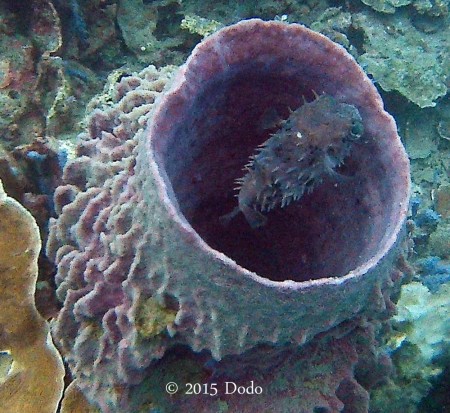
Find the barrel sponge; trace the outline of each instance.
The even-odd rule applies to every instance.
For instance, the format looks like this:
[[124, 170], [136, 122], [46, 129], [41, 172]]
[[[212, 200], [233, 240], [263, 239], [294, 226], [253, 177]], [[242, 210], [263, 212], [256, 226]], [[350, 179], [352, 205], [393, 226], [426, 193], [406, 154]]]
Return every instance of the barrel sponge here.
[[[255, 20], [243, 21], [213, 34], [196, 47], [187, 61], [168, 82], [167, 72], [150, 67], [141, 73], [123, 77], [110, 88], [110, 97], [91, 112], [75, 159], [66, 165], [62, 184], [55, 192], [55, 207], [59, 216], [51, 221], [47, 253], [57, 266], [57, 295], [63, 305], [52, 331], [82, 392], [105, 412], [130, 411], [131, 391], [144, 380], [153, 363], [178, 343], [196, 352], [207, 351], [216, 361], [250, 352], [261, 345], [305, 345], [318, 335], [356, 317], [388, 318], [395, 309], [390, 297], [402, 274], [401, 268], [394, 268], [403, 251], [404, 229], [410, 189], [409, 164], [391, 116], [384, 111], [382, 101], [372, 82], [345, 49], [301, 25]], [[337, 184], [326, 182], [297, 204], [272, 213], [268, 224], [256, 232], [239, 216], [227, 227], [218, 219], [235, 207], [234, 182], [255, 148], [270, 137], [263, 125], [266, 114], [274, 110], [285, 119], [292, 110], [313, 99], [316, 94], [325, 94], [357, 108], [364, 124], [364, 135], [344, 167], [349, 178]]]
[[15, 200], [7, 196], [0, 180], [0, 350], [9, 353], [13, 361], [6, 377], [0, 377], [0, 396], [2, 413], [47, 413], [56, 411], [63, 389], [64, 368], [61, 357], [54, 346], [50, 337], [48, 324], [39, 314], [35, 306], [34, 299], [35, 285], [38, 271], [37, 260], [41, 245], [38, 227], [30, 213]]

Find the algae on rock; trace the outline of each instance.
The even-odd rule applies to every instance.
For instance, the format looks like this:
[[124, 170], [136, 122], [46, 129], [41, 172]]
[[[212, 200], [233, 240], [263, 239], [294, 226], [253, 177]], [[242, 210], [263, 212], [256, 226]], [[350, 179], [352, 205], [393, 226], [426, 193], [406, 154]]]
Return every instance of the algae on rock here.
[[371, 7], [375, 10], [379, 12], [388, 13], [394, 13], [397, 7], [399, 7], [407, 5], [411, 3], [411, 0], [361, 0], [363, 3]]
[[438, 226], [436, 230], [430, 235], [429, 244], [430, 254], [446, 258], [450, 258], [450, 219], [446, 219], [442, 224]]
[[422, 33], [413, 26], [406, 14], [399, 12], [391, 16], [384, 16], [383, 21], [372, 13], [364, 14], [356, 14], [353, 18], [353, 26], [364, 33], [365, 39], [363, 47], [366, 52], [357, 59], [367, 72], [371, 74], [385, 91], [397, 91], [421, 108], [435, 106], [438, 98], [443, 96], [447, 93], [446, 77], [450, 74], [450, 70], [445, 64], [446, 57], [449, 53], [448, 38], [450, 38], [450, 30], [448, 26], [438, 33]]
[[388, 13], [395, 13], [396, 9], [403, 6], [412, 5], [420, 13], [425, 13], [436, 16], [448, 13], [448, 6], [445, 0], [360, 0], [365, 4], [371, 7], [375, 10], [379, 12]]
[[344, 11], [343, 12], [341, 7], [329, 7], [311, 24], [311, 29], [319, 32], [325, 35], [335, 42], [340, 44], [346, 48], [349, 52], [353, 54], [353, 49], [348, 38], [348, 31], [352, 24], [351, 13]]
[[[153, 2], [145, 2], [142, 0], [120, 0], [118, 3], [117, 16], [117, 22], [122, 34], [126, 46], [142, 61], [148, 63], [160, 61], [164, 55], [176, 53], [173, 50], [184, 42], [175, 31], [179, 27], [167, 18], [163, 20], [161, 15], [165, 9], [169, 16], [177, 15], [169, 10], [178, 10], [179, 5], [177, 0], [161, 0]], [[156, 34], [162, 30], [169, 31], [172, 24], [174, 32], [167, 36], [157, 36]]]
[[180, 26], [182, 30], [183, 29], [187, 30], [191, 33], [201, 35], [199, 36], [205, 37], [213, 33], [223, 27], [223, 24], [215, 20], [208, 19], [195, 15], [186, 15], [183, 19]]

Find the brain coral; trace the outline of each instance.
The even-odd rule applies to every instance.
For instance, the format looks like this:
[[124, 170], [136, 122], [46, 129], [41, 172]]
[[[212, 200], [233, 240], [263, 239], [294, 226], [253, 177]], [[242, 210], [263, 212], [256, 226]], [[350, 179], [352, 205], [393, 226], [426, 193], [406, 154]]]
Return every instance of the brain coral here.
[[[195, 351], [206, 350], [217, 360], [248, 351], [261, 343], [303, 345], [316, 335], [356, 316], [387, 317], [394, 308], [389, 296], [393, 281], [400, 279], [400, 271], [392, 268], [400, 249], [409, 193], [409, 165], [392, 117], [383, 110], [382, 102], [370, 80], [346, 51], [323, 36], [298, 25], [248, 20], [221, 30], [198, 45], [161, 95], [169, 72], [150, 67], [140, 74], [123, 78], [115, 87], [111, 102], [93, 111], [76, 159], [64, 169], [64, 185], [58, 188], [54, 199], [60, 217], [52, 222], [47, 252], [57, 265], [58, 298], [64, 303], [53, 332], [81, 389], [105, 411], [128, 411], [130, 390], [148, 375], [147, 367], [175, 344], [185, 344]], [[269, 132], [262, 127], [267, 111], [274, 109], [286, 119], [290, 110], [313, 98], [315, 93], [331, 95], [338, 101], [356, 106], [364, 124], [364, 134], [342, 167], [348, 179], [338, 182], [325, 182], [299, 202], [272, 212], [268, 225], [253, 230], [240, 215], [230, 226], [221, 225], [219, 218], [235, 206], [233, 183], [256, 146], [267, 140]]]

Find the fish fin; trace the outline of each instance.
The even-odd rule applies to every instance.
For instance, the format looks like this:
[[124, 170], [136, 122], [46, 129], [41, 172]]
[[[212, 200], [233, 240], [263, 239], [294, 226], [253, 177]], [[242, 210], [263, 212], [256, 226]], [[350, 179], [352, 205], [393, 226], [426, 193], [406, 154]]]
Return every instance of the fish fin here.
[[283, 121], [282, 117], [280, 115], [277, 110], [273, 107], [269, 107], [263, 114], [260, 120], [260, 128], [259, 128], [261, 132], [274, 129], [279, 127]]
[[331, 176], [337, 181], [341, 183], [345, 182], [349, 182], [353, 180], [355, 178], [352, 176], [344, 175], [338, 172], [336, 172], [333, 168], [329, 173], [330, 177]]
[[266, 225], [267, 221], [267, 217], [265, 216], [261, 213], [250, 207], [242, 204], [241, 208], [244, 215], [247, 221], [252, 228], [252, 229], [256, 229]]
[[235, 207], [231, 212], [226, 214], [219, 217], [219, 222], [220, 222], [222, 226], [228, 226], [230, 222], [240, 211], [239, 207]]

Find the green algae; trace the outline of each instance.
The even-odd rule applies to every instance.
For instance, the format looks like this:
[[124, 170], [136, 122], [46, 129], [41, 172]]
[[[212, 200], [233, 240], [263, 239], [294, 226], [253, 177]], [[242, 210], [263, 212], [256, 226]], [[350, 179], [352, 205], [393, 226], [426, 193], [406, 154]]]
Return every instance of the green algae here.
[[180, 26], [182, 30], [183, 29], [187, 30], [193, 34], [197, 34], [203, 37], [205, 37], [213, 33], [223, 27], [225, 26], [219, 22], [215, 20], [211, 20], [195, 15], [186, 15], [183, 19]]
[[141, 336], [147, 339], [157, 336], [165, 331], [167, 327], [174, 323], [177, 312], [176, 310], [172, 310], [165, 307], [160, 304], [153, 298], [149, 298], [142, 302], [137, 311], [136, 318], [136, 328]]

